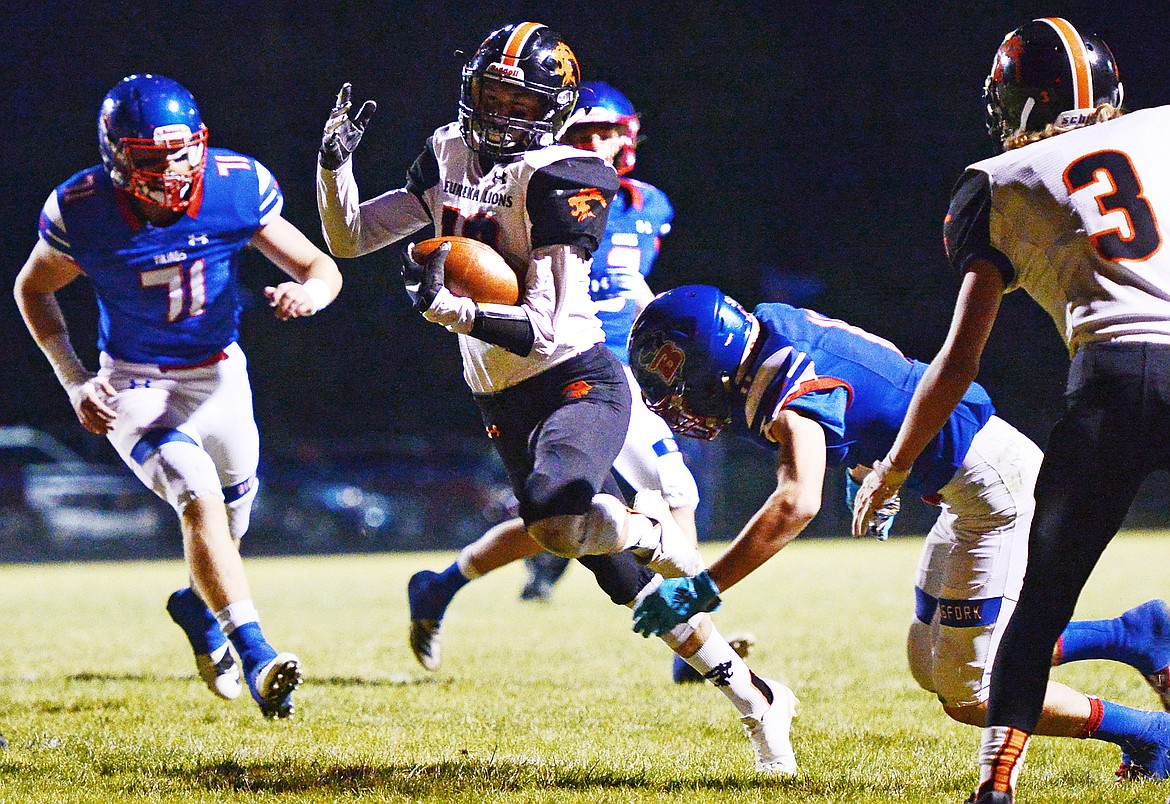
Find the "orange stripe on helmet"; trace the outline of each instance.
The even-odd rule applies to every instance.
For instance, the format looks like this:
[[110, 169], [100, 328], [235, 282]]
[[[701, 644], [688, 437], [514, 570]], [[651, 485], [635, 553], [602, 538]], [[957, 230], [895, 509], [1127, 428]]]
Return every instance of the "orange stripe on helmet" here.
[[545, 27], [542, 23], [526, 22], [517, 26], [505, 44], [503, 49], [502, 60], [503, 64], [511, 66], [516, 65], [526, 43], [532, 34], [538, 30]]
[[1073, 25], [1063, 18], [1052, 17], [1042, 19], [1056, 31], [1063, 43], [1071, 65], [1074, 94], [1073, 108], [1078, 109], [1095, 107], [1092, 77], [1088, 54], [1084, 44], [1083, 38]]

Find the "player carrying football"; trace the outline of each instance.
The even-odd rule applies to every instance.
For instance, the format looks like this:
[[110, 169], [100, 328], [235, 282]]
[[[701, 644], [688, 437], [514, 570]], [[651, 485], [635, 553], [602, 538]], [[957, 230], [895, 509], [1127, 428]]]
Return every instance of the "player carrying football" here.
[[[369, 101], [350, 119], [350, 85], [344, 85], [325, 128], [318, 166], [318, 204], [328, 245], [337, 256], [354, 257], [390, 245], [429, 225], [437, 235], [461, 235], [483, 240], [522, 270], [522, 296], [518, 305], [483, 305], [451, 293], [442, 283], [444, 249], [424, 264], [405, 266], [416, 311], [458, 335], [465, 374], [489, 436], [504, 462], [529, 536], [544, 549], [586, 563], [615, 603], [630, 605], [652, 576], [644, 564], [668, 575], [688, 574], [703, 568], [695, 546], [677, 527], [661, 495], [641, 493], [627, 509], [611, 472], [630, 420], [630, 391], [619, 361], [607, 349], [589, 292], [589, 261], [603, 236], [608, 210], [619, 184], [614, 170], [597, 156], [557, 143], [577, 100], [581, 68], [563, 38], [540, 23], [509, 24], [490, 34], [463, 69], [458, 120], [436, 130], [408, 172], [406, 186], [360, 203], [350, 157], [375, 107]], [[787, 687], [756, 677], [714, 629], [708, 617], [681, 624], [664, 638], [702, 673], [727, 665], [715, 678], [743, 716], [762, 770], [790, 774], [796, 767], [788, 735], [794, 699]]]

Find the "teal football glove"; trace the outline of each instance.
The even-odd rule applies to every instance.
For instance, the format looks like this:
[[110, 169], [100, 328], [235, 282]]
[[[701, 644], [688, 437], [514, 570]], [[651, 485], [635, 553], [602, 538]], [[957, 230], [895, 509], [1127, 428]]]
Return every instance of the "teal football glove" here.
[[692, 577], [666, 579], [652, 592], [639, 602], [634, 611], [634, 631], [646, 637], [653, 635], [660, 636], [698, 613], [715, 611], [721, 604], [718, 588], [705, 570]]

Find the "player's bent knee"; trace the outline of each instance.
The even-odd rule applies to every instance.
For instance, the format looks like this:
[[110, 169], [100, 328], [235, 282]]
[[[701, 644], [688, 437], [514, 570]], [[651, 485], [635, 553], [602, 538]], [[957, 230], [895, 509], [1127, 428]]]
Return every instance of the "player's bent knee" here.
[[987, 675], [988, 659], [984, 644], [990, 639], [990, 628], [952, 628], [943, 626], [939, 630], [939, 634], [933, 647], [934, 654], [933, 671], [933, 690], [946, 707], [961, 709], [985, 704], [988, 697]]
[[986, 702], [978, 702], [962, 705], [951, 705], [943, 702], [943, 711], [954, 720], [964, 724], [980, 727], [985, 726], [987, 706]]
[[254, 476], [247, 480], [222, 489], [228, 516], [230, 534], [233, 540], [239, 541], [247, 531], [250, 523], [250, 513], [258, 491], [259, 483], [258, 478]]
[[920, 687], [929, 692], [935, 693], [933, 648], [930, 625], [916, 619], [911, 623], [907, 638], [907, 656], [910, 670], [913, 678]]
[[144, 474], [149, 478], [152, 489], [180, 514], [191, 500], [206, 497], [223, 499], [223, 493], [216, 468], [212, 459], [203, 449], [190, 440], [175, 440], [163, 442], [140, 462]]
[[578, 558], [587, 554], [584, 549], [583, 524], [584, 516], [576, 515], [561, 515], [547, 518], [528, 524], [527, 529], [532, 539], [553, 554], [567, 558]]

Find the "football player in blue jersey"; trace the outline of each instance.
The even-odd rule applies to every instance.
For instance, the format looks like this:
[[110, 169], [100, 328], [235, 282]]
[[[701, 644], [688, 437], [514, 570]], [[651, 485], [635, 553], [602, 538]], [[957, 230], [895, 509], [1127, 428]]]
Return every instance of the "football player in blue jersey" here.
[[[630, 423], [631, 392], [620, 362], [604, 345], [604, 334], [589, 293], [590, 261], [604, 236], [607, 216], [619, 185], [615, 170], [597, 155], [558, 143], [578, 99], [581, 66], [564, 38], [541, 23], [525, 22], [504, 26], [488, 35], [463, 68], [457, 120], [435, 130], [409, 171], [405, 186], [360, 202], [351, 157], [375, 108], [368, 101], [350, 118], [350, 85], [344, 85], [324, 128], [318, 166], [318, 205], [327, 241], [335, 256], [354, 257], [389, 246], [429, 226], [435, 235], [462, 235], [487, 242], [519, 271], [521, 296], [515, 305], [480, 304], [453, 294], [443, 285], [445, 251], [442, 247], [422, 266], [407, 258], [404, 274], [416, 311], [457, 335], [465, 374], [488, 433], [506, 468], [524, 525], [522, 557], [544, 550], [579, 560], [593, 571], [602, 589], [619, 605], [631, 605], [656, 571], [677, 576], [703, 567], [694, 542], [678, 527], [660, 493], [642, 490], [628, 509], [611, 471]], [[704, 615], [664, 634], [664, 640], [724, 692], [740, 712], [762, 771], [792, 774], [796, 765], [788, 734], [795, 698], [785, 686], [756, 677]], [[439, 622], [453, 591], [476, 573], [475, 567], [458, 564], [443, 573], [419, 574], [408, 587], [412, 650], [428, 670], [439, 666]]]
[[[710, 440], [725, 426], [777, 453], [777, 488], [723, 555], [694, 577], [666, 579], [634, 608], [635, 631], [654, 635], [701, 611], [716, 610], [720, 596], [794, 539], [819, 511], [825, 470], [832, 465], [867, 468], [888, 452], [927, 365], [905, 358], [893, 344], [844, 322], [783, 304], [763, 304], [750, 313], [712, 286], [684, 286], [660, 295], [642, 312], [630, 335], [630, 364], [652, 410], [665, 418], [676, 432]], [[987, 710], [988, 677], [999, 637], [1011, 614], [1027, 560], [1027, 533], [1034, 507], [1032, 492], [1042, 455], [1030, 440], [996, 415], [984, 388], [972, 383], [937, 436], [927, 444], [903, 486], [942, 508], [927, 538], [917, 570], [915, 616], [908, 635], [908, 656], [915, 681], [938, 697], [946, 713], [959, 722], [982, 726]], [[1155, 599], [1110, 620], [1071, 624], [1052, 659], [1054, 664], [1088, 658], [1110, 658], [1126, 662], [1146, 675], [1162, 672], [1170, 661], [1170, 615], [1164, 602]], [[1096, 738], [1118, 744], [1138, 761], [1168, 750], [1152, 723], [1170, 722], [1170, 713], [1130, 710], [1051, 681], [1038, 728], [1046, 735]]]
[[[215, 695], [232, 700], [241, 694], [240, 670], [229, 647], [235, 646], [248, 688], [265, 716], [285, 718], [293, 713], [292, 693], [302, 678], [297, 656], [273, 649], [262, 633], [239, 551], [256, 493], [259, 444], [245, 359], [236, 338], [241, 301], [236, 272], [241, 251], [252, 245], [293, 279], [265, 289], [267, 300], [280, 320], [312, 315], [333, 301], [343, 283], [335, 262], [281, 216], [283, 200], [277, 181], [258, 160], [208, 144], [208, 132], [192, 95], [175, 81], [158, 75], [138, 74], [125, 77], [103, 98], [98, 118], [98, 143], [103, 163], [76, 173], [50, 193], [40, 215], [39, 238], [15, 282], [15, 296], [28, 329], [50, 363], [85, 429], [107, 438], [141, 481], [173, 506], [180, 520], [191, 585], [172, 594], [166, 608], [191, 643], [200, 676]], [[73, 348], [55, 292], [83, 275], [93, 284], [98, 304], [100, 368], [95, 374], [84, 365]]]
[[[1012, 804], [1016, 781], [1041, 710], [1052, 644], [1064, 639], [1080, 593], [1149, 474], [1170, 468], [1170, 250], [1165, 250], [1161, 228], [1170, 217], [1170, 178], [1166, 171], [1165, 132], [1170, 121], [1170, 105], [1124, 112], [1123, 87], [1112, 51], [1100, 37], [1056, 16], [1030, 20], [1004, 36], [983, 84], [987, 130], [1003, 153], [969, 165], [955, 186], [943, 227], [947, 259], [962, 279], [948, 335], [919, 386], [898, 436], [880, 457], [857, 496], [853, 527], [862, 528], [873, 509], [896, 491], [978, 370], [1004, 294], [1021, 288], [1050, 315], [1071, 356], [1062, 414], [1050, 434], [1036, 489], [1037, 511], [1030, 534], [1028, 571], [991, 675], [988, 716], [979, 751], [979, 781], [970, 801], [980, 804]], [[1170, 778], [1170, 724], [1159, 720], [1148, 727], [1161, 732], [1162, 751], [1125, 750], [1119, 776]], [[1100, 729], [1113, 728], [1125, 713], [1108, 710]], [[1166, 672], [1150, 681], [1170, 698]]]

